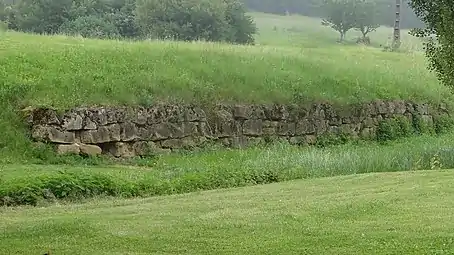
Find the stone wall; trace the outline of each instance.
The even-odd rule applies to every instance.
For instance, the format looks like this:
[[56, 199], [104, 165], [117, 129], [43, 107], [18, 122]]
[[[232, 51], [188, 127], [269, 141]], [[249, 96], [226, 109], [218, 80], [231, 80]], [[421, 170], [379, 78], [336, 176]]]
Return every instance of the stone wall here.
[[432, 107], [428, 105], [402, 101], [377, 101], [361, 105], [337, 107], [322, 103], [308, 106], [286, 105], [218, 105], [207, 110], [193, 105], [158, 105], [151, 107], [100, 107], [72, 109], [62, 113], [51, 109], [35, 109], [27, 112], [27, 120], [34, 141], [55, 144], [58, 153], [77, 153], [93, 155], [104, 153], [119, 157], [143, 156], [160, 153], [167, 153], [173, 150], [202, 147], [209, 141], [232, 147], [240, 147], [257, 144], [275, 139], [288, 140], [291, 144], [306, 145], [314, 144], [323, 134], [347, 134], [353, 138], [373, 138], [381, 120], [401, 115], [410, 121], [417, 116], [428, 124], [433, 126], [433, 115], [448, 112], [444, 107]]

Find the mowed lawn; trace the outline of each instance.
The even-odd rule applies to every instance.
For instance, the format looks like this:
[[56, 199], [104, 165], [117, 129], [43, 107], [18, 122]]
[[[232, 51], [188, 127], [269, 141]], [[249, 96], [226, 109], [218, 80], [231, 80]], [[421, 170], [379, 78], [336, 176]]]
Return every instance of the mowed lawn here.
[[131, 200], [104, 200], [92, 201], [82, 204], [63, 204], [40, 208], [0, 208], [0, 249], [3, 254], [38, 254], [49, 249], [55, 254], [355, 254], [452, 254], [454, 248], [454, 171], [429, 171], [370, 174], [316, 179], [233, 189]]

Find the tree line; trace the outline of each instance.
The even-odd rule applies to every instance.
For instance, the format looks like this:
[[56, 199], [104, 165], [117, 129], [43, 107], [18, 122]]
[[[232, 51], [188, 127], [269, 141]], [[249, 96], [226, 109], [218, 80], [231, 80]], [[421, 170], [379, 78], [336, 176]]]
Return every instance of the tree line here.
[[142, 38], [171, 39], [185, 41], [199, 40], [214, 41], [221, 41], [239, 44], [253, 44], [256, 27], [252, 18], [246, 14], [246, 9], [239, 0], [181, 0], [177, 1], [171, 0], [0, 0], [0, 21], [7, 24], [8, 28], [13, 30], [43, 34], [54, 34], [61, 33], [71, 35], [81, 35], [85, 37], [100, 38]]
[[[243, 0], [246, 5], [249, 9], [261, 12], [277, 14], [283, 15], [287, 12], [312, 17], [324, 17], [324, 11], [322, 7], [324, 4], [324, 0]], [[370, 0], [375, 6], [376, 11], [379, 13], [377, 21], [379, 25], [394, 26], [395, 0]], [[401, 11], [401, 26], [403, 29], [412, 28], [419, 28], [423, 26], [423, 22], [415, 14], [412, 8], [407, 4], [403, 4]]]

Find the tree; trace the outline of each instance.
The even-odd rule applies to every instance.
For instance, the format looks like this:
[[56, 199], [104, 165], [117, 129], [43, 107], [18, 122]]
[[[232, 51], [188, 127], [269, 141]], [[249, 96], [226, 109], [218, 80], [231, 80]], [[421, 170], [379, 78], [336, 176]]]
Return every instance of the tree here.
[[222, 41], [234, 43], [253, 43], [253, 36], [256, 30], [251, 18], [247, 16], [245, 11], [240, 2], [236, 0], [137, 0], [136, 5], [136, 21], [142, 34], [152, 38], [163, 39], [169, 39], [185, 41], [201, 40], [212, 41]]
[[74, 20], [65, 22], [60, 28], [59, 32], [64, 34], [71, 35], [80, 35], [83, 37], [89, 38], [112, 39], [120, 37], [119, 32], [115, 25], [104, 19], [93, 15], [91, 16], [83, 16], [78, 18]]
[[361, 42], [368, 44], [371, 43], [367, 35], [371, 32], [374, 32], [380, 25], [378, 21], [378, 12], [376, 3], [369, 0], [357, 0], [355, 4], [356, 5], [355, 16], [355, 29], [361, 32], [362, 34]]
[[454, 2], [443, 0], [433, 0], [429, 1], [425, 0], [411, 0], [409, 4], [414, 10], [416, 14], [425, 24], [425, 28], [413, 29], [410, 33], [416, 36], [425, 39], [425, 52], [430, 62], [430, 69], [436, 72], [437, 76], [442, 83], [454, 90], [454, 33], [451, 31], [454, 31]]
[[15, 9], [10, 13], [14, 13], [14, 22], [17, 24], [12, 24], [13, 26], [18, 28], [23, 31], [29, 32], [40, 33], [53, 34], [58, 32], [60, 26], [69, 19], [71, 6], [73, 1], [71, 0], [18, 0], [12, 7]]
[[335, 30], [340, 33], [340, 41], [343, 41], [347, 32], [357, 26], [356, 20], [355, 1], [353, 0], [325, 0], [323, 6], [324, 12], [324, 16], [322, 21], [322, 25], [331, 27]]
[[246, 15], [246, 10], [243, 5], [239, 0], [224, 0], [224, 4], [226, 5], [225, 17], [229, 26], [230, 36], [226, 40], [227, 42], [243, 44], [254, 44], [254, 36], [257, 32], [257, 28], [252, 17]]

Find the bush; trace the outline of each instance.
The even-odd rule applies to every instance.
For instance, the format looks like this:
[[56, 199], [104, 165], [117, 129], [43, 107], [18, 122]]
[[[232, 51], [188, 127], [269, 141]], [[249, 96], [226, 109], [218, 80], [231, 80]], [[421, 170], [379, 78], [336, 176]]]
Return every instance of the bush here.
[[380, 142], [395, 140], [400, 138], [407, 137], [413, 135], [419, 126], [418, 125], [414, 126], [414, 124], [406, 118], [402, 116], [399, 116], [392, 119], [386, 119], [380, 122], [377, 131], [377, 140]]
[[112, 39], [120, 37], [119, 32], [115, 25], [111, 23], [104, 19], [94, 16], [87, 16], [83, 17], [80, 17], [72, 21], [65, 22], [60, 28], [60, 33], [71, 35], [80, 35], [87, 38]]
[[241, 3], [236, 0], [177, 0], [173, 1], [167, 0], [138, 0], [136, 4], [136, 21], [143, 35], [159, 39], [169, 39], [185, 41], [201, 40], [212, 41], [223, 41], [242, 44], [253, 43], [253, 36], [256, 31], [255, 25], [250, 17], [246, 16], [245, 11]]

